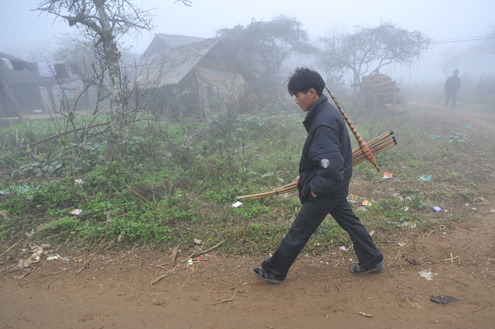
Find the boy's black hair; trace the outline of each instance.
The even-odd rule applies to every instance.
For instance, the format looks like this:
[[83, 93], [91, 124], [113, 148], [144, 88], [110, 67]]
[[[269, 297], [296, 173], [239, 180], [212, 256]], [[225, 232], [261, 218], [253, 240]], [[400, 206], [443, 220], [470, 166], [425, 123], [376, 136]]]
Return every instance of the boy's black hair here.
[[323, 90], [325, 87], [325, 83], [323, 79], [319, 73], [311, 70], [307, 68], [296, 68], [295, 72], [291, 77], [288, 84], [288, 91], [291, 96], [295, 95], [299, 92], [307, 93], [309, 89], [313, 88], [317, 92], [318, 96], [322, 96]]

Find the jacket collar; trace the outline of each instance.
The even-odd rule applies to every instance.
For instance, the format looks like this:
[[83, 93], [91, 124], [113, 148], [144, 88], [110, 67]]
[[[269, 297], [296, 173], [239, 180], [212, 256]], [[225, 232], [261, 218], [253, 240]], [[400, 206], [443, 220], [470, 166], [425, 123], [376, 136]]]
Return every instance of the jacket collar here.
[[328, 101], [328, 100], [327, 96], [322, 94], [318, 100], [314, 103], [311, 106], [307, 112], [305, 119], [303, 123], [307, 131], [308, 131], [321, 108], [321, 105]]

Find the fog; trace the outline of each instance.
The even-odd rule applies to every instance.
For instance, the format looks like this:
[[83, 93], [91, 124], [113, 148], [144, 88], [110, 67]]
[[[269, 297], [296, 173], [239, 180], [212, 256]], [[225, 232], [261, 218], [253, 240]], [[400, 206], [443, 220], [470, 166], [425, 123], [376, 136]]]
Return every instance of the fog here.
[[[335, 1], [319, 0], [293, 1], [281, 1], [251, 0], [247, 1], [217, 0], [194, 0], [189, 8], [172, 0], [134, 0], [144, 9], [150, 9], [155, 17], [153, 22], [156, 26], [153, 31], [130, 35], [121, 40], [124, 47], [134, 54], [141, 54], [152, 40], [154, 33], [173, 34], [208, 38], [213, 37], [219, 29], [249, 24], [253, 19], [267, 21], [281, 15], [297, 18], [314, 41], [332, 31], [351, 32], [356, 26], [369, 27], [376, 27], [382, 22], [390, 22], [411, 31], [416, 30], [425, 34], [434, 42], [431, 47], [418, 62], [410, 67], [388, 67], [383, 73], [389, 74], [406, 83], [420, 83], [425, 80], [436, 81], [444, 80], [450, 74], [453, 68], [459, 68], [461, 77], [466, 74], [474, 77], [483, 74], [491, 74], [495, 72], [493, 57], [484, 54], [480, 47], [490, 36], [493, 43], [495, 27], [495, 0], [474, 0], [470, 1], [458, 0], [389, 0], [373, 1], [365, 0]], [[0, 15], [0, 24], [2, 35], [0, 42], [0, 51], [9, 54], [23, 58], [38, 56], [45, 60], [57, 45], [57, 39], [64, 35], [78, 34], [76, 28], [68, 26], [66, 22], [32, 10], [37, 6], [38, 1], [31, 0], [15, 1], [3, 0]]]

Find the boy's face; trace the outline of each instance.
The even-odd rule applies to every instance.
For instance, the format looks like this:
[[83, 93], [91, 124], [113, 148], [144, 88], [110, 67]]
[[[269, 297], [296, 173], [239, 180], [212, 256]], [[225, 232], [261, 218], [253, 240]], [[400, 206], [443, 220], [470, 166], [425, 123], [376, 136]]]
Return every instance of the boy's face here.
[[303, 92], [297, 92], [295, 95], [295, 100], [296, 104], [300, 106], [303, 111], [304, 112], [308, 111], [312, 104], [316, 102], [319, 98], [316, 91], [312, 88], [305, 93]]

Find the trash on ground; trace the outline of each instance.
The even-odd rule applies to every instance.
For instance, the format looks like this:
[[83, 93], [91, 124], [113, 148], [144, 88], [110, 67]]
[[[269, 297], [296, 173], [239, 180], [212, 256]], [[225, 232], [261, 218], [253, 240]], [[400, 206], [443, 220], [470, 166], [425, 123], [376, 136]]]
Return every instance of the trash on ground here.
[[467, 130], [471, 129], [471, 125], [466, 125], [462, 126], [463, 129]]
[[21, 268], [25, 268], [30, 267], [33, 263], [37, 263], [41, 260], [41, 256], [43, 253], [43, 248], [46, 247], [50, 247], [50, 245], [46, 244], [41, 245], [43, 246], [34, 245], [30, 246], [32, 252], [33, 252], [31, 256], [27, 259], [19, 259], [19, 264], [17, 265]]
[[450, 296], [444, 295], [441, 295], [437, 296], [431, 296], [430, 300], [433, 302], [439, 303], [442, 304], [448, 304], [456, 301], [459, 300], [455, 298]]
[[366, 200], [365, 200], [361, 203], [363, 206], [367, 206], [372, 204], [370, 201]]
[[195, 244], [202, 244], [202, 240], [198, 239], [195, 238], [194, 241]]
[[345, 246], [340, 246], [339, 249], [343, 251], [346, 251], [347, 250]]
[[433, 209], [435, 212], [442, 212], [445, 211], [441, 208], [437, 206], [434, 206]]
[[74, 209], [71, 213], [74, 215], [78, 215], [82, 213], [82, 210], [78, 209]]
[[439, 139], [441, 139], [441, 136], [439, 135], [432, 135], [431, 134], [430, 139], [434, 140]]
[[391, 179], [393, 177], [393, 173], [384, 173], [384, 176], [381, 178], [386, 179]]
[[84, 183], [82, 179], [75, 179], [75, 183], [78, 184], [83, 184]]
[[20, 195], [32, 189], [34, 187], [33, 186], [27, 183], [23, 183], [25, 184], [10, 186], [3, 190], [0, 190], [0, 195], [6, 195], [14, 193]]
[[243, 203], [239, 201], [235, 202], [233, 205], [232, 203], [232, 207], [239, 208], [243, 206]]
[[432, 177], [432, 175], [423, 175], [417, 180], [420, 181], [430, 181]]
[[403, 256], [403, 259], [407, 261], [409, 264], [414, 265], [418, 265], [417, 261], [414, 259], [410, 258], [406, 256]]
[[484, 198], [482, 197], [476, 197], [478, 198], [474, 199], [474, 202], [480, 202], [484, 204], [490, 203]]
[[439, 275], [436, 273], [434, 273], [429, 270], [424, 270], [426, 271], [421, 271], [417, 273], [421, 274], [419, 275], [429, 281], [433, 280], [434, 276], [435, 276]]

